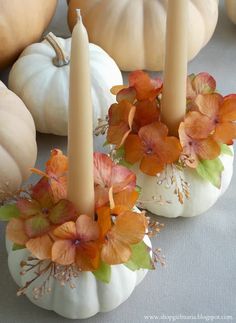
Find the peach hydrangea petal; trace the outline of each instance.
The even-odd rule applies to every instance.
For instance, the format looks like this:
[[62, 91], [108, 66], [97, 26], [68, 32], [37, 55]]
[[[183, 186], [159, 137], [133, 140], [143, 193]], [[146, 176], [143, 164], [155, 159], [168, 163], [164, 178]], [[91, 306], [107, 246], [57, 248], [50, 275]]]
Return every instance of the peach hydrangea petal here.
[[124, 146], [125, 148], [125, 155], [124, 157], [126, 161], [132, 164], [133, 164], [139, 161], [142, 157], [144, 153], [142, 145], [141, 140], [138, 135], [132, 134], [130, 135], [129, 135], [126, 141]]
[[131, 87], [126, 88], [122, 89], [121, 89], [117, 95], [116, 98], [117, 102], [119, 103], [124, 100], [125, 100], [133, 104], [135, 102], [136, 96], [136, 92], [135, 88]]
[[77, 218], [77, 211], [73, 203], [67, 200], [60, 200], [60, 201], [56, 203], [50, 211], [48, 216], [52, 224], [61, 224], [71, 220], [73, 220]]
[[118, 149], [124, 142], [131, 130], [136, 107], [129, 102], [127, 101], [121, 101], [120, 103], [116, 103], [111, 106], [108, 113], [109, 113], [109, 126], [107, 134], [107, 138], [108, 142], [115, 145], [116, 145]]
[[112, 265], [120, 264], [125, 263], [128, 261], [131, 256], [131, 250], [130, 246], [122, 241], [117, 240], [117, 241], [110, 240], [103, 245], [101, 253], [101, 259], [106, 263]]
[[114, 208], [111, 209], [112, 214], [118, 215], [123, 212], [129, 210], [131, 210], [134, 206], [137, 200], [139, 195], [137, 191], [128, 189], [124, 190], [113, 195], [114, 203]]
[[129, 86], [135, 88], [137, 94], [136, 95], [137, 100], [154, 100], [159, 93], [161, 92], [162, 88], [162, 81], [159, 79], [151, 79], [148, 74], [143, 71], [139, 70], [133, 72], [129, 74]]
[[77, 235], [75, 222], [71, 221], [70, 221], [61, 225], [54, 230], [53, 233], [57, 238], [64, 239], [76, 239]]
[[213, 136], [216, 141], [221, 143], [230, 144], [231, 144], [232, 139], [236, 139], [236, 124], [231, 122], [224, 122], [217, 125], [216, 128], [215, 132]]
[[97, 220], [100, 230], [100, 238], [103, 239], [105, 235], [111, 228], [111, 219], [110, 208], [108, 207], [101, 207], [97, 209], [97, 214], [98, 220]]
[[216, 93], [212, 94], [198, 95], [195, 101], [201, 113], [207, 116], [211, 119], [215, 119], [217, 116], [219, 112], [220, 106], [223, 102], [223, 97], [219, 94]]
[[223, 122], [234, 121], [236, 121], [236, 95], [230, 95], [225, 98], [224, 97], [224, 101], [220, 108], [219, 113], [220, 120]]
[[220, 147], [212, 137], [208, 137], [210, 138], [199, 140], [196, 144], [196, 148], [195, 150], [197, 154], [201, 159], [208, 160], [212, 160], [216, 158], [220, 155], [221, 149], [220, 151]]
[[187, 114], [184, 121], [186, 134], [192, 138], [196, 139], [200, 139], [207, 138], [212, 131], [214, 130], [215, 126], [212, 122], [207, 116], [200, 113], [196, 111], [192, 111]]
[[152, 101], [146, 100], [144, 101], [139, 101], [135, 104], [136, 108], [136, 110], [133, 123], [133, 130], [134, 132], [138, 132], [140, 128], [153, 122], [158, 121], [159, 121], [160, 115], [160, 111], [156, 100]]
[[74, 263], [76, 258], [76, 245], [70, 240], [58, 240], [54, 242], [52, 249], [52, 261], [62, 265], [70, 265]]
[[162, 172], [164, 169], [164, 164], [157, 155], [149, 155], [151, 156], [145, 155], [144, 155], [141, 161], [140, 166], [141, 171], [146, 174], [150, 176], [154, 176], [158, 173]]
[[25, 230], [24, 229], [24, 220], [16, 218], [12, 218], [7, 225], [6, 232], [7, 238], [14, 243], [21, 245], [25, 245], [29, 238], [26, 234]]
[[32, 255], [41, 260], [47, 259], [51, 259], [51, 252], [53, 243], [49, 236], [47, 235], [43, 235], [43, 236], [32, 239], [29, 240], [26, 244], [27, 249], [32, 253]]
[[43, 234], [47, 233], [50, 229], [50, 224], [49, 220], [42, 215], [39, 214], [27, 219], [26, 218], [24, 225], [26, 234], [31, 238], [35, 238]]
[[99, 237], [99, 228], [98, 223], [93, 220], [90, 216], [83, 214], [79, 216], [76, 222], [76, 225], [77, 237], [85, 242], [93, 240], [97, 240]]
[[91, 242], [89, 243], [79, 245], [76, 249], [76, 257], [75, 262], [79, 270], [86, 271], [92, 271], [96, 270], [99, 266], [100, 259], [98, 245], [94, 243]]

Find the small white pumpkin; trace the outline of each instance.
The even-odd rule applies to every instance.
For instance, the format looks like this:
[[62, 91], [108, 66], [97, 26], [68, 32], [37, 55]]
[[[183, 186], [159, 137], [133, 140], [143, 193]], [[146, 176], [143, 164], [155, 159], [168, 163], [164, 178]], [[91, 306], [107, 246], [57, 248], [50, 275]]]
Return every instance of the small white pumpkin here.
[[[158, 177], [149, 176], [140, 171], [137, 164], [133, 168], [137, 176], [137, 184], [142, 188], [140, 197], [140, 201], [143, 207], [154, 214], [166, 217], [175, 218], [180, 216], [185, 217], [192, 217], [203, 213], [213, 206], [221, 195], [225, 192], [229, 185], [233, 174], [233, 157], [228, 155], [221, 155], [220, 158], [224, 166], [224, 171], [222, 172], [221, 183], [221, 188], [219, 189], [199, 176], [195, 170], [187, 168], [180, 172], [181, 178], [189, 184], [189, 191], [190, 195], [189, 199], [184, 198], [183, 204], [180, 203], [176, 194], [174, 194], [175, 186], [170, 184], [170, 179], [171, 173], [170, 166], [167, 166], [166, 173], [163, 173]], [[160, 179], [165, 177], [169, 180], [161, 183]], [[181, 180], [177, 178], [179, 186]]]
[[[50, 282], [51, 292], [38, 299], [34, 299], [32, 291], [37, 286], [42, 284], [46, 277], [41, 277], [29, 287], [26, 295], [33, 304], [48, 310], [52, 310], [64, 317], [72, 319], [82, 319], [90, 317], [99, 312], [107, 312], [113, 310], [127, 299], [131, 294], [137, 285], [142, 281], [146, 274], [147, 270], [132, 271], [123, 265], [112, 265], [111, 280], [108, 284], [98, 281], [91, 272], [83, 272], [74, 282], [76, 287], [73, 289], [67, 286], [61, 286], [59, 282], [54, 280]], [[26, 260], [30, 255], [26, 248], [12, 252], [12, 244], [8, 241], [6, 241], [8, 256], [8, 264], [10, 272], [14, 280], [20, 287], [24, 286], [26, 282], [31, 280], [34, 276], [34, 274], [30, 272], [24, 275], [20, 275], [21, 270], [20, 263], [22, 260]], [[144, 240], [147, 245], [151, 246], [151, 242], [147, 236], [145, 236]]]
[[236, 1], [234, 0], [225, 0], [226, 11], [227, 11], [228, 16], [233, 23], [236, 24]]
[[[36, 125], [36, 129], [40, 132], [61, 135], [67, 135], [68, 107], [69, 83], [69, 62], [71, 43], [71, 38], [65, 39], [55, 37], [51, 32], [42, 43], [33, 44], [25, 49], [18, 60], [14, 65], [9, 76], [9, 88], [17, 94], [24, 102], [33, 116]], [[94, 126], [96, 126], [98, 118], [105, 118], [108, 108], [114, 101], [114, 97], [110, 92], [110, 88], [116, 84], [122, 84], [123, 82], [121, 73], [116, 64], [101, 48], [93, 44], [89, 44], [91, 71], [92, 93], [94, 117]]]
[[11, 91], [0, 81], [0, 200], [19, 189], [23, 181], [29, 177], [30, 173], [30, 169], [34, 166], [37, 154], [36, 133], [34, 122], [32, 117], [21, 99]]

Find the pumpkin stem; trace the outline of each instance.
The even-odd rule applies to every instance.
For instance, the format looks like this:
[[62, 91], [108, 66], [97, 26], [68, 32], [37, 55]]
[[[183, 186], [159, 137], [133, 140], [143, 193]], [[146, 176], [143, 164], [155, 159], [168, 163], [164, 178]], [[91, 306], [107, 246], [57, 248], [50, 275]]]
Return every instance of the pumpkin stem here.
[[53, 48], [56, 54], [56, 55], [53, 59], [53, 64], [58, 67], [61, 67], [69, 64], [70, 60], [69, 57], [64, 50], [57, 37], [51, 32], [44, 37]]

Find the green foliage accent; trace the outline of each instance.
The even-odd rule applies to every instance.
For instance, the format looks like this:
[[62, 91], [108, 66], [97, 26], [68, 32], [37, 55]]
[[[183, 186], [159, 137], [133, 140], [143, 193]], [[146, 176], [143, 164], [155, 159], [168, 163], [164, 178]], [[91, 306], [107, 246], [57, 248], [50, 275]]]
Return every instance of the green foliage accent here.
[[228, 145], [224, 144], [222, 144], [220, 145], [221, 149], [221, 154], [232, 156], [233, 156], [233, 153], [231, 149]]
[[115, 156], [115, 160], [118, 160], [118, 164], [127, 168], [131, 168], [129, 167], [133, 166], [124, 159], [125, 151], [124, 146], [121, 146], [120, 148], [116, 150]]
[[142, 187], [138, 185], [136, 185], [135, 190], [140, 194], [142, 190]]
[[213, 184], [215, 187], [220, 188], [221, 184], [221, 176], [222, 172], [224, 169], [224, 167], [220, 159], [218, 158], [217, 158], [213, 160], [205, 160], [199, 161], [198, 165], [196, 169], [197, 173], [203, 178]]
[[12, 247], [12, 250], [15, 251], [27, 248], [23, 245], [21, 245], [14, 243]]
[[16, 218], [19, 217], [20, 213], [20, 212], [16, 205], [5, 205], [1, 207], [0, 208], [0, 220], [3, 221], [8, 221], [12, 219], [12, 218]]
[[132, 253], [130, 258], [128, 262], [124, 264], [127, 267], [131, 270], [133, 271], [138, 270], [142, 268], [151, 270], [154, 269], [153, 263], [150, 254], [150, 249], [142, 240], [140, 243], [133, 245], [132, 244], [131, 250], [132, 248]]
[[97, 279], [105, 283], [109, 283], [111, 278], [111, 266], [103, 262], [101, 262], [100, 267], [95, 271], [93, 273], [96, 278]]

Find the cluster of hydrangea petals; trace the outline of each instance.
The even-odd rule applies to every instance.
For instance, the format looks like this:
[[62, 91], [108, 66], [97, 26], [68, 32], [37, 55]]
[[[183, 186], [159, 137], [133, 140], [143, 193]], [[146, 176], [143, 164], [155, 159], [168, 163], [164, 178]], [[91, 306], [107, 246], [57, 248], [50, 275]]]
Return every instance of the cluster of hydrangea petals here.
[[73, 204], [66, 198], [67, 190], [67, 175], [68, 163], [67, 158], [60, 150], [54, 149], [51, 153], [51, 159], [47, 162], [45, 172], [34, 169], [32, 171], [42, 176], [38, 183], [32, 187], [28, 194], [18, 199], [16, 205], [19, 214], [11, 219], [7, 226], [7, 236], [13, 243], [27, 248], [33, 256], [40, 260], [47, 259], [61, 265], [75, 265], [81, 271], [94, 271], [99, 268], [101, 261], [109, 265], [125, 263], [130, 259], [132, 245], [142, 241], [147, 231], [147, 220], [144, 213], [135, 213], [133, 208], [138, 196], [136, 189], [136, 178], [134, 173], [122, 166], [115, 164], [107, 155], [100, 153], [94, 153], [94, 171], [96, 204], [94, 218], [84, 214], [79, 214]]
[[114, 145], [116, 150], [123, 149], [124, 153], [123, 157], [125, 161], [131, 164], [139, 163], [140, 170], [148, 175], [153, 176], [163, 171], [167, 164], [171, 164], [180, 161], [186, 166], [196, 168], [200, 160], [212, 160], [218, 157], [221, 152], [221, 144], [232, 145], [232, 140], [236, 138], [236, 95], [231, 95], [224, 97], [216, 92], [216, 83], [212, 76], [207, 73], [203, 73], [188, 76], [187, 82], [186, 114], [184, 119], [180, 124], [178, 137], [168, 135], [168, 127], [161, 122], [161, 105], [162, 83], [160, 79], [151, 79], [148, 74], [142, 71], [134, 71], [129, 76], [129, 86], [116, 86], [112, 88], [111, 92], [116, 95], [117, 102], [110, 107], [108, 115], [107, 143]]

